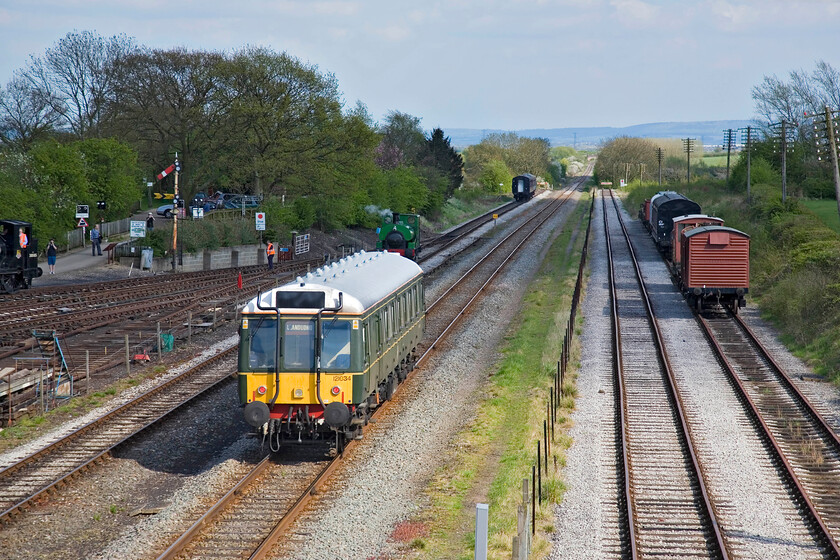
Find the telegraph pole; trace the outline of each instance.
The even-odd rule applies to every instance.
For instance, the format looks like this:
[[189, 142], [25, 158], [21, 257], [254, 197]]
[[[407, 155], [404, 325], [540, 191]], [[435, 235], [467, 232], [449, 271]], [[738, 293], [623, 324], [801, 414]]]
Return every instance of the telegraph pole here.
[[783, 119], [780, 122], [771, 124], [770, 127], [773, 128], [779, 127], [780, 131], [778, 141], [780, 141], [781, 157], [782, 193], [782, 202], [786, 202], [786, 156], [788, 148], [788, 137], [792, 132], [791, 124], [796, 127], [797, 123]]
[[656, 155], [658, 163], [658, 183], [660, 187], [662, 184], [662, 164], [664, 156], [664, 152], [663, 148], [659, 147], [656, 150]]
[[[828, 150], [831, 160], [834, 184], [838, 207], [838, 212], [840, 215], [840, 167], [838, 164], [838, 147], [836, 127], [838, 125], [837, 120], [837, 111], [833, 111], [829, 106], [825, 106], [824, 114], [820, 116], [814, 124], [815, 138], [817, 145], [818, 160], [822, 161], [822, 155]], [[820, 137], [820, 132], [824, 133], [826, 137]]]
[[687, 155], [687, 183], [690, 183], [690, 154], [694, 149], [694, 145], [697, 139], [686, 138], [682, 140], [684, 146], [684, 150]]
[[751, 163], [752, 133], [752, 126], [747, 126], [749, 127], [739, 129], [742, 134], [743, 143], [747, 153], [747, 173], [746, 177], [747, 187], [747, 200], [748, 204], [751, 203]]
[[638, 165], [639, 165], [640, 180], [639, 186], [641, 187], [642, 186], [643, 178], [643, 172], [645, 167], [645, 163], [640, 162]]
[[730, 160], [731, 150], [733, 146], [735, 137], [733, 129], [725, 129], [724, 132], [724, 139], [723, 141], [727, 151], [727, 158], [726, 181], [727, 186], [729, 182], [730, 172]]
[[786, 199], [786, 159], [787, 145], [786, 138], [787, 134], [786, 127], [787, 122], [783, 119], [781, 122], [781, 130], [782, 170], [781, 168], [782, 176], [782, 202], [785, 203]]

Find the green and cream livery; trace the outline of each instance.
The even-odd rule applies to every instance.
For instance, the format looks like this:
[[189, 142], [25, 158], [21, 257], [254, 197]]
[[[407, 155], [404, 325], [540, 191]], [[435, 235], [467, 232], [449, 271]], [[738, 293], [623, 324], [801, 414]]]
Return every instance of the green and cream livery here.
[[275, 451], [283, 439], [319, 436], [323, 432], [334, 431], [340, 440], [358, 438], [371, 413], [383, 401], [389, 399], [413, 366], [416, 348], [424, 332], [425, 310], [421, 268], [416, 263], [395, 253], [362, 251], [300, 277], [296, 281], [260, 294], [244, 307], [240, 318], [239, 377], [239, 395], [247, 422], [268, 439]]

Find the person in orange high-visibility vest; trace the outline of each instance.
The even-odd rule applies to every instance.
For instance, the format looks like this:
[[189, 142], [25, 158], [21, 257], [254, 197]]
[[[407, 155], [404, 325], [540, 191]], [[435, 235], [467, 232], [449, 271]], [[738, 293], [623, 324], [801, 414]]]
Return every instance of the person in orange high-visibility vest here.
[[21, 249], [25, 249], [27, 247], [28, 243], [28, 237], [23, 229], [19, 229], [19, 241], [20, 247]]
[[270, 240], [267, 245], [266, 253], [268, 260], [268, 266], [269, 270], [273, 269], [273, 260], [275, 255], [275, 251], [273, 243]]

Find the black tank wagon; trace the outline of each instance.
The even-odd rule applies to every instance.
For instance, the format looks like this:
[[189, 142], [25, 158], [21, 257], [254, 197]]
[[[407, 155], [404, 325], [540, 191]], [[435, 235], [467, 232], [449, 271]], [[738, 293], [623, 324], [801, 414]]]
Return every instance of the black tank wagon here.
[[672, 191], [659, 193], [650, 199], [650, 231], [656, 245], [662, 251], [668, 253], [671, 246], [672, 233], [674, 225], [673, 221], [675, 217], [693, 214], [698, 214], [702, 213], [700, 205], [680, 194]]

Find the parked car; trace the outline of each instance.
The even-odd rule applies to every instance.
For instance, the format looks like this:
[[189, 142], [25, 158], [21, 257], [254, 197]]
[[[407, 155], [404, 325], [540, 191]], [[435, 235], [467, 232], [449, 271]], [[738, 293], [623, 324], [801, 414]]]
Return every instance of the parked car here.
[[252, 195], [236, 195], [224, 201], [224, 208], [229, 209], [254, 208], [260, 205], [260, 197]]
[[173, 218], [173, 212], [174, 204], [165, 204], [157, 208], [157, 214], [166, 218]]
[[225, 204], [230, 200], [241, 195], [234, 193], [230, 193], [218, 192], [206, 200], [216, 209], [220, 209], [225, 208]]

